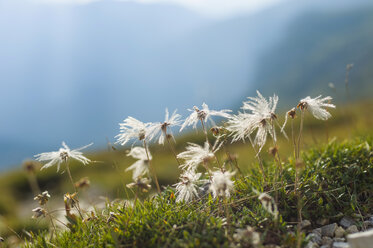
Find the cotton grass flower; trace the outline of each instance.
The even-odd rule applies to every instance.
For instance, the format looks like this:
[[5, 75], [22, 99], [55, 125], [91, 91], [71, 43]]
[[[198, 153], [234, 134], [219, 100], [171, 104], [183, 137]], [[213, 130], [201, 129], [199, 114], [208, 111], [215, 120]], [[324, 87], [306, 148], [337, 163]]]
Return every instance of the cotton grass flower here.
[[164, 144], [166, 138], [168, 138], [167, 135], [168, 135], [167, 131], [168, 129], [173, 138], [171, 127], [178, 126], [180, 126], [182, 122], [180, 114], [177, 114], [177, 110], [175, 110], [172, 114], [170, 118], [169, 113], [169, 112], [167, 108], [166, 107], [165, 114], [165, 121], [157, 125], [156, 129], [158, 130], [154, 131], [157, 133], [155, 136], [159, 135], [158, 134], [159, 131], [160, 133], [160, 135], [158, 141], [159, 144]]
[[181, 127], [180, 132], [186, 127], [189, 126], [194, 126], [192, 127], [196, 129], [198, 122], [204, 123], [203, 122], [207, 123], [207, 121], [210, 121], [214, 126], [215, 124], [213, 120], [212, 121], [212, 116], [217, 116], [227, 118], [229, 118], [230, 114], [227, 114], [232, 111], [227, 109], [218, 111], [209, 109], [207, 104], [203, 102], [202, 107], [202, 109], [197, 108], [199, 107], [194, 106], [193, 109], [187, 109], [192, 112], [186, 119]]
[[246, 111], [250, 111], [252, 114], [257, 115], [262, 117], [262, 119], [272, 119], [276, 118], [275, 113], [275, 112], [277, 105], [279, 99], [277, 95], [274, 94], [273, 97], [269, 97], [268, 101], [263, 97], [259, 91], [257, 91], [257, 97], [248, 97], [248, 101], [244, 102], [243, 105], [242, 109]]
[[191, 171], [195, 171], [196, 170], [198, 165], [202, 163], [205, 165], [210, 161], [214, 159], [214, 154], [217, 150], [218, 149], [212, 150], [210, 149], [210, 145], [206, 140], [203, 147], [199, 145], [192, 143], [188, 143], [188, 146], [186, 147], [186, 151], [182, 152], [177, 155], [177, 158], [182, 159], [185, 161], [180, 167], [187, 170]]
[[[232, 142], [239, 140], [244, 140], [247, 138], [251, 139], [250, 135], [256, 131], [255, 139], [254, 139], [253, 143], [259, 147], [258, 154], [265, 144], [267, 139], [268, 133], [273, 139], [275, 143], [277, 141], [275, 129], [275, 124], [279, 125], [277, 121], [277, 117], [275, 111], [278, 101], [278, 96], [269, 97], [269, 100], [265, 99], [257, 90], [257, 97], [248, 97], [247, 101], [243, 103], [243, 108], [244, 112], [240, 112], [236, 115], [231, 116], [227, 122], [227, 130], [230, 131], [233, 138]], [[283, 132], [286, 138], [288, 136]]]
[[198, 184], [207, 182], [207, 180], [200, 180], [200, 178], [202, 174], [200, 173], [196, 173], [193, 171], [185, 171], [180, 177], [180, 182], [177, 183], [173, 186], [176, 186], [176, 202], [188, 202], [192, 200], [197, 197], [198, 197], [198, 190], [202, 189], [198, 186]]
[[36, 160], [41, 162], [48, 161], [50, 161], [42, 167], [41, 170], [47, 168], [48, 168], [56, 164], [57, 166], [57, 171], [59, 171], [61, 163], [66, 162], [71, 158], [77, 160], [85, 165], [91, 162], [91, 160], [83, 156], [82, 150], [92, 145], [93, 143], [90, 144], [77, 149], [72, 150], [67, 146], [65, 142], [61, 142], [63, 147], [59, 149], [59, 151], [48, 152], [35, 155]]
[[332, 115], [324, 108], [335, 108], [335, 105], [329, 103], [332, 99], [333, 98], [329, 96], [322, 98], [321, 99], [322, 95], [319, 96], [315, 98], [310, 98], [312, 97], [308, 96], [305, 98], [300, 100], [299, 105], [298, 103], [297, 108], [299, 108], [303, 111], [304, 110], [309, 110], [316, 119], [325, 120], [329, 119]]
[[219, 170], [212, 173], [212, 177], [211, 182], [210, 189], [212, 193], [214, 198], [219, 197], [226, 197], [226, 198], [230, 197], [230, 193], [233, 189], [234, 188], [234, 184], [231, 178], [235, 173], [236, 172], [223, 171]]
[[123, 145], [127, 144], [131, 140], [135, 142], [138, 140], [143, 141], [143, 140], [148, 142], [152, 140], [154, 137], [156, 133], [156, 125], [153, 124], [155, 123], [144, 123], [132, 117], [128, 117], [123, 121], [124, 122], [119, 124], [120, 126], [120, 134], [114, 137], [118, 139], [116, 143]]
[[141, 177], [146, 174], [149, 174], [150, 159], [151, 161], [152, 157], [150, 153], [148, 153], [149, 157], [149, 160], [145, 148], [141, 147], [133, 147], [127, 155], [139, 160], [136, 161], [136, 162], [126, 169], [126, 171], [130, 171], [131, 170], [133, 171], [133, 175], [132, 177], [135, 182], [138, 178]]

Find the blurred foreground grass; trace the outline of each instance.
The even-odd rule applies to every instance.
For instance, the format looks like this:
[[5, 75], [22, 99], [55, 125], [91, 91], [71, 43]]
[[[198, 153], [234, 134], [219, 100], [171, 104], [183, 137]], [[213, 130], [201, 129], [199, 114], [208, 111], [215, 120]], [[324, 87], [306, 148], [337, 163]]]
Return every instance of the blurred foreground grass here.
[[[71, 162], [71, 169], [75, 182], [84, 177], [88, 177], [91, 183], [91, 187], [80, 193], [80, 200], [95, 205], [108, 200], [132, 198], [132, 194], [126, 189], [125, 184], [130, 183], [132, 174], [124, 170], [136, 160], [126, 156], [126, 149], [115, 145], [108, 145], [108, 149], [90, 154], [85, 154], [94, 162], [87, 166]], [[21, 167], [16, 170], [4, 173], [0, 177], [0, 236], [4, 237], [14, 235], [27, 236], [28, 232], [47, 228], [47, 224], [43, 221], [31, 220], [32, 209], [38, 205], [33, 200], [33, 196], [26, 172]], [[373, 134], [373, 101], [367, 101], [344, 106], [337, 106], [337, 109], [330, 111], [334, 117], [325, 122], [319, 121], [306, 114], [302, 150], [321, 146], [333, 139], [342, 140], [358, 137], [365, 137]], [[41, 171], [37, 170], [37, 178], [41, 191], [48, 190], [52, 196], [51, 209], [55, 209], [63, 215], [63, 194], [72, 190], [67, 174], [56, 173], [56, 167]], [[177, 182], [180, 171], [168, 145], [162, 146], [155, 145], [150, 147], [153, 158], [153, 163], [161, 185], [171, 185]], [[237, 155], [238, 164], [245, 175], [256, 163], [255, 155], [250, 144], [237, 143], [226, 147], [231, 154]], [[177, 138], [176, 148], [177, 153], [182, 152], [188, 142], [203, 143], [204, 139], [201, 131], [197, 132], [192, 131]], [[285, 162], [292, 155], [293, 149], [291, 141], [279, 136], [278, 146], [281, 159]], [[272, 163], [272, 158], [267, 152], [270, 141], [262, 151], [264, 163]], [[296, 136], [299, 128], [299, 117], [294, 124]], [[226, 159], [225, 153], [221, 150], [217, 155], [222, 160]], [[281, 124], [284, 118], [283, 114], [278, 116]], [[291, 130], [287, 128], [287, 134], [291, 136]]]

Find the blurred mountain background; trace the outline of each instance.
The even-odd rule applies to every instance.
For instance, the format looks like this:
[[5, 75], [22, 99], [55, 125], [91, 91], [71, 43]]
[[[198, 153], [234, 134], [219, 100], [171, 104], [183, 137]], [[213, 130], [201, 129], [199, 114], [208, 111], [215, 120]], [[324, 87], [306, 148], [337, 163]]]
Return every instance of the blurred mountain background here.
[[[63, 139], [74, 148], [94, 141], [96, 149], [104, 148], [107, 140], [113, 141], [119, 130], [118, 123], [129, 115], [144, 121], [162, 121], [167, 106], [171, 111], [176, 108], [186, 116], [186, 109], [205, 101], [214, 109], [227, 108], [237, 109], [246, 96], [255, 94], [256, 88], [266, 95], [275, 93], [279, 95], [282, 109], [288, 109], [297, 103], [298, 99], [310, 95], [327, 94], [342, 100], [344, 94], [346, 64], [353, 63], [349, 87], [351, 100], [371, 97], [372, 92], [373, 38], [373, 3], [367, 0], [309, 1], [283, 1], [257, 12], [214, 18], [177, 5], [163, 3], [143, 4], [133, 2], [101, 1], [80, 5], [37, 4], [24, 0], [0, 0], [0, 125], [0, 169], [8, 168], [37, 153], [58, 149]], [[335, 85], [336, 91], [327, 86], [331, 82]]]

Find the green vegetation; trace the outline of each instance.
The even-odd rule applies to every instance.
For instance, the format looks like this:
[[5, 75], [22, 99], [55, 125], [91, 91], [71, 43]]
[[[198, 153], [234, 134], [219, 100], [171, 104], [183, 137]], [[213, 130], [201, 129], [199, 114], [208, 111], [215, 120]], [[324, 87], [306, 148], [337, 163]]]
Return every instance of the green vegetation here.
[[[184, 247], [199, 246], [203, 247], [220, 246], [229, 246], [230, 242], [240, 243], [232, 237], [237, 228], [244, 228], [248, 225], [254, 227], [261, 235], [262, 244], [281, 243], [285, 247], [295, 247], [295, 227], [289, 228], [287, 223], [296, 220], [296, 201], [294, 191], [294, 164], [291, 160], [285, 165], [283, 177], [284, 181], [279, 192], [278, 204], [280, 216], [277, 223], [262, 207], [253, 188], [261, 191], [268, 187], [257, 168], [253, 168], [247, 176], [238, 175], [235, 185], [236, 191], [226, 203], [221, 199], [213, 199], [210, 195], [206, 195], [200, 200], [187, 204], [176, 203], [173, 189], [169, 187], [159, 196], [155, 196], [148, 200], [138, 201], [134, 204], [128, 202], [124, 204], [107, 202], [106, 208], [103, 212], [97, 211], [94, 218], [84, 223], [79, 222], [70, 230], [60, 232], [50, 241], [47, 232], [39, 235], [32, 234], [31, 242], [26, 244], [26, 247], [51, 247], [50, 242], [58, 247], [128, 247], [132, 246], [145, 247]], [[372, 138], [339, 143], [332, 141], [321, 149], [312, 149], [303, 155], [304, 165], [300, 182], [300, 193], [302, 197], [304, 218], [312, 220], [322, 218], [337, 219], [344, 215], [361, 214], [368, 214], [373, 207], [373, 165]], [[275, 164], [267, 164], [268, 171], [274, 171]], [[274, 176], [273, 172], [269, 173], [271, 180]]]
[[[278, 144], [280, 157], [283, 163], [283, 172], [280, 183], [274, 184], [276, 165], [272, 156], [266, 152], [270, 145], [264, 148], [262, 153], [268, 179], [264, 181], [259, 169], [254, 152], [249, 144], [237, 143], [227, 146], [227, 150], [236, 157], [243, 175], [237, 172], [235, 176], [235, 190], [229, 199], [214, 199], [209, 195], [205, 195], [201, 200], [186, 204], [176, 203], [174, 189], [168, 185], [176, 183], [180, 172], [177, 168], [177, 164], [167, 146], [150, 146], [154, 165], [161, 185], [165, 187], [160, 197], [153, 192], [140, 194], [133, 207], [134, 192], [124, 186], [131, 181], [131, 174], [124, 171], [134, 160], [126, 156], [126, 151], [109, 146], [109, 150], [86, 155], [95, 162], [87, 166], [71, 163], [72, 174], [75, 181], [86, 176], [91, 180], [91, 188], [79, 192], [79, 200], [96, 206], [96, 210], [91, 208], [84, 217], [91, 217], [89, 221], [71, 220], [73, 225], [65, 231], [60, 231], [50, 240], [48, 219], [31, 220], [32, 210], [38, 204], [32, 201], [33, 197], [26, 172], [16, 171], [3, 174], [0, 179], [0, 186], [2, 190], [0, 197], [0, 236], [5, 237], [7, 243], [28, 240], [27, 247], [49, 247], [125, 246], [169, 246], [182, 247], [238, 244], [236, 230], [251, 226], [259, 233], [263, 244], [280, 243], [287, 247], [294, 247], [296, 241], [297, 197], [294, 191], [294, 169], [293, 148], [289, 140], [279, 139]], [[299, 191], [301, 198], [303, 219], [316, 220], [320, 218], [337, 219], [343, 215], [368, 214], [373, 207], [372, 197], [373, 187], [372, 129], [373, 117], [367, 114], [373, 105], [370, 101], [342, 107], [330, 112], [334, 115], [328, 122], [322, 122], [306, 117], [303, 139], [302, 151], [309, 150], [302, 155], [302, 170], [299, 183]], [[54, 210], [53, 214], [66, 223], [63, 194], [73, 190], [66, 174], [56, 173], [55, 168], [36, 172], [38, 182], [42, 191], [49, 190], [51, 197], [49, 208]], [[275, 221], [271, 215], [264, 210], [254, 190], [266, 192], [278, 200], [279, 220]], [[204, 138], [199, 134], [190, 133], [177, 139], [176, 149], [178, 153], [184, 150], [186, 142], [203, 143]], [[227, 159], [226, 154], [221, 151], [216, 155], [223, 160]], [[299, 124], [299, 117], [294, 122], [297, 131]], [[99, 206], [102, 201], [106, 206]]]

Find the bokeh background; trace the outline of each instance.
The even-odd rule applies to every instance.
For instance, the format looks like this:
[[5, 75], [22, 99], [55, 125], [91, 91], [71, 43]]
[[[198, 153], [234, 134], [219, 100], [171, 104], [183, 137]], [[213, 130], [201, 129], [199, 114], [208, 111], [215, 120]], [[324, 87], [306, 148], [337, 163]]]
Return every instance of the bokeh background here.
[[105, 0], [0, 0], [0, 171], [18, 166], [25, 158], [32, 158], [34, 154], [58, 149], [62, 141], [66, 141], [72, 148], [94, 142], [93, 150], [99, 150], [105, 147], [107, 140], [112, 141], [119, 130], [118, 123], [129, 115], [144, 121], [162, 121], [166, 106], [171, 110], [178, 109], [185, 117], [187, 108], [207, 102], [214, 109], [225, 108], [238, 109], [242, 101], [258, 89], [265, 95], [276, 93], [280, 96], [280, 107], [284, 109], [294, 105], [297, 100], [308, 95], [315, 96], [321, 93], [335, 96], [344, 94], [345, 68], [347, 64], [355, 64], [350, 74], [351, 99], [371, 98], [372, 89], [373, 41], [373, 3], [369, 0], [301, 1], [295, 0], [233, 1], [213, 0], [139, 0], [127, 1]]
[[[90, 184], [89, 188], [79, 190], [79, 199], [84, 210], [101, 208], [107, 201], [128, 199], [133, 196], [125, 185], [133, 180], [131, 173], [124, 170], [135, 161], [126, 154], [127, 148], [115, 144], [115, 137], [119, 132], [119, 123], [129, 115], [145, 122], [163, 122], [165, 108], [178, 109], [185, 119], [188, 109], [205, 102], [213, 109], [231, 109], [236, 113], [247, 96], [255, 96], [258, 89], [266, 98], [276, 92], [280, 99], [277, 114], [282, 124], [285, 112], [296, 105], [300, 99], [307, 96], [330, 95], [338, 108], [331, 110], [333, 117], [325, 123], [306, 115], [302, 145], [304, 150], [324, 145], [331, 142], [373, 135], [373, 41], [373, 2], [369, 0], [315, 0], [311, 1], [289, 0], [85, 0], [0, 0], [0, 236], [7, 238], [7, 243], [18, 247], [21, 241], [34, 233], [48, 229], [48, 221], [31, 219], [33, 209], [39, 205], [32, 199], [38, 192], [29, 185], [36, 182], [41, 191], [48, 190], [52, 197], [49, 204], [55, 218], [65, 223], [63, 197], [66, 192], [73, 192], [67, 173], [56, 173], [56, 167], [40, 171], [41, 163], [27, 162], [40, 152], [58, 151], [63, 140], [73, 149], [95, 142], [84, 154], [94, 162], [87, 166], [71, 161], [71, 170], [75, 181], [88, 177]], [[169, 147], [152, 144], [150, 149], [160, 184], [164, 186], [177, 183], [180, 171]], [[254, 152], [249, 145], [238, 142], [226, 148], [237, 161], [242, 171], [246, 173], [257, 164]], [[204, 143], [202, 131], [196, 132], [189, 129], [176, 137], [175, 152], [183, 152], [187, 142]], [[292, 143], [279, 135], [278, 146], [281, 159], [285, 162], [292, 154]], [[262, 151], [263, 161], [273, 161], [267, 151], [271, 145], [269, 141]], [[217, 156], [224, 162], [230, 158], [220, 150]], [[24, 171], [25, 165], [32, 165], [35, 171]], [[293, 123], [298, 128], [300, 117]]]

